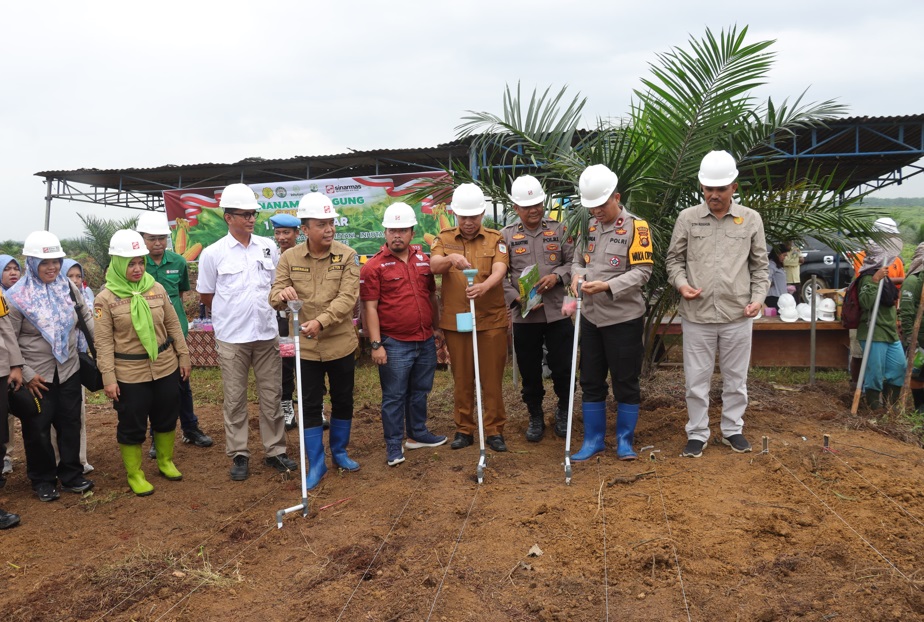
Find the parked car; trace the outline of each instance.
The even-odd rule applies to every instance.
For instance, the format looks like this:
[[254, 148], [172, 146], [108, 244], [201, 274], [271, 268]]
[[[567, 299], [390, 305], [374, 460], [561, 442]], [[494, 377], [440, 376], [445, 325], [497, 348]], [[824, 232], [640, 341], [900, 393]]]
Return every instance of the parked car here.
[[801, 292], [802, 300], [810, 301], [812, 292], [812, 275], [816, 275], [816, 281], [819, 289], [838, 288], [846, 287], [854, 277], [854, 268], [850, 253], [839, 253], [826, 244], [811, 236], [805, 236], [804, 241], [800, 248], [804, 263], [800, 266]]

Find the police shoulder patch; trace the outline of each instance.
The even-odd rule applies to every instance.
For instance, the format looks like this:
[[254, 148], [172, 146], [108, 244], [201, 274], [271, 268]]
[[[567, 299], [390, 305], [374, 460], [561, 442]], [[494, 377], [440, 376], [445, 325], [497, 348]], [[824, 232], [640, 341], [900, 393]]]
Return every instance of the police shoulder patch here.
[[647, 221], [639, 219], [635, 221], [635, 233], [628, 255], [630, 265], [641, 265], [654, 263], [651, 239], [649, 227]]

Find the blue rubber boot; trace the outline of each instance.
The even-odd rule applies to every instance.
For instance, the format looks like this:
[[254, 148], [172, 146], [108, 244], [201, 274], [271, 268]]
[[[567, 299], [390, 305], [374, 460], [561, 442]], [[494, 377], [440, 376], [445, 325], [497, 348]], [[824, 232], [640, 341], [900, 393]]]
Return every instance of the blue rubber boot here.
[[580, 451], [571, 456], [571, 460], [576, 462], [585, 461], [605, 449], [604, 441], [606, 429], [606, 419], [605, 402], [594, 402], [590, 403], [584, 402], [582, 406], [582, 414], [584, 429], [583, 443]]
[[306, 478], [307, 489], [311, 490], [316, 487], [327, 472], [323, 442], [323, 426], [304, 429], [304, 443], [307, 461], [308, 461], [308, 470]]
[[617, 407], [616, 438], [617, 442], [617, 457], [621, 460], [634, 460], [638, 457], [633, 448], [634, 432], [638, 421], [639, 413], [639, 404], [624, 404], [620, 403]]
[[347, 456], [347, 446], [349, 442], [351, 431], [352, 419], [348, 420], [331, 418], [330, 423], [329, 438], [332, 460], [335, 466], [348, 471], [354, 472], [360, 470], [360, 464]]

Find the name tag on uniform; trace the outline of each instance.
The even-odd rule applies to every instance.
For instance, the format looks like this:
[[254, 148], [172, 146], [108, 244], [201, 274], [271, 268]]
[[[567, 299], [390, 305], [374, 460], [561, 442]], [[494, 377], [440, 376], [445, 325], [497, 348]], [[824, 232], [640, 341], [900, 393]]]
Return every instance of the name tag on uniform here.
[[296, 266], [291, 266], [290, 269], [294, 272], [298, 272], [309, 273], [310, 271], [310, 267]]
[[341, 271], [345, 268], [344, 267], [343, 265], [336, 265], [328, 267], [328, 271]]
[[169, 270], [165, 270], [165, 273], [168, 274], [179, 274], [179, 270], [171, 270], [167, 269]]

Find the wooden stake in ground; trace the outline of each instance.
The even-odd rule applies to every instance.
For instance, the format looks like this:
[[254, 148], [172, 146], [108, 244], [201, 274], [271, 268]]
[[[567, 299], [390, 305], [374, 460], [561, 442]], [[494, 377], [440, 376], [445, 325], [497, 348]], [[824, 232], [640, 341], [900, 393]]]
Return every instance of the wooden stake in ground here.
[[917, 347], [916, 346], [924, 312], [924, 288], [922, 288], [920, 299], [914, 322], [908, 349], [906, 354], [907, 360], [907, 368], [904, 382], [897, 405], [904, 409], [906, 408], [908, 395], [910, 392], [910, 384], [912, 372], [912, 367]]

